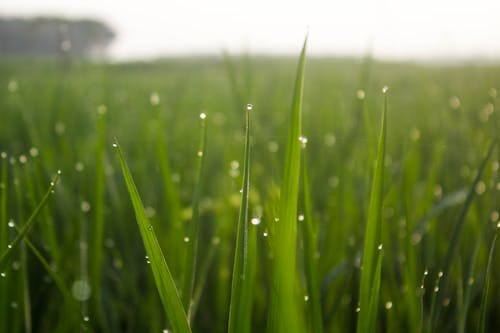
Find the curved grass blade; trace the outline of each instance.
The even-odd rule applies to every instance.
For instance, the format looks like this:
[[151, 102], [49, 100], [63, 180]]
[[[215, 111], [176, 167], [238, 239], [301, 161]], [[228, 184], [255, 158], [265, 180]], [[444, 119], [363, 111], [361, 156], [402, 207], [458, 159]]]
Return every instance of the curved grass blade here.
[[317, 240], [312, 221], [312, 215], [311, 200], [307, 170], [306, 157], [304, 153], [302, 156], [302, 175], [303, 189], [304, 211], [305, 218], [302, 223], [302, 227], [304, 247], [304, 264], [310, 308], [312, 313], [312, 331], [319, 333], [323, 332], [323, 319], [321, 306], [319, 278], [318, 277], [318, 264], [316, 255], [317, 249]]
[[490, 284], [492, 276], [491, 272], [492, 266], [493, 256], [496, 243], [497, 235], [499, 234], [495, 234], [491, 243], [489, 251], [484, 284], [483, 293], [481, 301], [480, 314], [480, 319], [477, 332], [482, 333], [486, 332], [486, 321], [487, 305], [488, 301]]
[[250, 114], [252, 106], [248, 105], [246, 111], [246, 125], [243, 172], [243, 181], [241, 203], [237, 228], [236, 243], [232, 279], [231, 297], [229, 315], [229, 323], [228, 332], [235, 333], [243, 333], [250, 332], [252, 301], [252, 292], [251, 288], [252, 284], [252, 277], [248, 268], [249, 261], [248, 257], [249, 239], [248, 221], [249, 215], [248, 201], [249, 197], [250, 159]]
[[301, 143], [299, 139], [301, 135], [301, 123], [305, 60], [307, 41], [306, 36], [298, 64], [292, 108], [290, 116], [291, 120], [289, 128], [284, 172], [280, 195], [279, 220], [275, 227], [275, 233], [272, 241], [275, 252], [271, 279], [270, 304], [268, 318], [268, 332], [302, 332], [304, 324], [298, 302], [299, 298], [296, 287], [296, 267], [297, 217], [297, 207], [299, 188]]
[[381, 236], [381, 215], [383, 195], [384, 161], [385, 155], [387, 104], [387, 87], [383, 88], [384, 96], [384, 103], [382, 113], [381, 127], [379, 139], [375, 166], [371, 190], [369, 207], [366, 226], [362, 262], [361, 281], [359, 294], [359, 312], [357, 326], [357, 332], [371, 332], [371, 328], [375, 327], [376, 317], [376, 311], [372, 311], [373, 304], [378, 298], [378, 288], [375, 288], [377, 281], [380, 283], [380, 270], [376, 268], [377, 262], [375, 256]]
[[154, 278], [163, 306], [174, 332], [182, 333], [191, 331], [183, 306], [174, 282], [160, 247], [152, 226], [145, 213], [144, 207], [128, 167], [125, 161], [121, 149], [116, 141], [114, 145], [118, 152], [121, 167], [124, 178], [134, 209], [138, 225], [151, 266]]
[[15, 239], [9, 244], [6, 250], [1, 253], [0, 258], [0, 270], [4, 268], [6, 264], [11, 257], [14, 250], [18, 247], [20, 243], [29, 231], [35, 222], [37, 217], [48, 201], [51, 196], [58, 181], [60, 174], [59, 170], [54, 180], [50, 184], [49, 188], [41, 200], [32, 213], [27, 222], [23, 225]]
[[[437, 304], [442, 304], [443, 300], [447, 293], [448, 284], [450, 276], [450, 273], [454, 260], [458, 253], [460, 240], [464, 224], [476, 193], [475, 189], [482, 177], [484, 171], [489, 160], [492, 155], [497, 143], [497, 139], [495, 137], [491, 142], [487, 152], [483, 159], [466, 197], [465, 202], [458, 219], [453, 229], [451, 237], [448, 243], [449, 245], [442, 271], [443, 275], [442, 290], [438, 295]], [[430, 328], [436, 328], [441, 308], [440, 306], [436, 306], [430, 313], [429, 321], [433, 327]]]
[[188, 227], [188, 231], [186, 236], [189, 241], [187, 244], [184, 270], [183, 271], [183, 276], [181, 294], [183, 305], [188, 317], [188, 321], [191, 322], [191, 313], [192, 295], [194, 286], [197, 262], [198, 243], [200, 230], [200, 219], [199, 208], [203, 182], [203, 177], [202, 176], [206, 150], [206, 113], [200, 113], [201, 125], [201, 137], [199, 149], [197, 152], [198, 160], [196, 182], [192, 207], [192, 218]]

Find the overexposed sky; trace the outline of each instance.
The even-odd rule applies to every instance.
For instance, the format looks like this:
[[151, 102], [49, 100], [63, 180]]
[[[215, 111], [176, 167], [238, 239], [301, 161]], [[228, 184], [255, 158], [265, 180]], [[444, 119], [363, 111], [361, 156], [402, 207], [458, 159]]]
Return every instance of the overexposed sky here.
[[256, 0], [250, 1], [224, 0], [195, 1], [191, 0], [84, 0], [3, 0], [0, 4], [0, 16], [53, 15], [72, 17], [96, 17], [108, 23], [119, 35], [110, 49], [112, 57], [117, 59], [148, 58], [164, 55], [178, 55], [196, 53], [205, 53], [219, 54], [223, 49], [235, 53], [297, 54], [307, 31], [309, 30], [308, 54], [352, 55], [357, 56], [367, 53], [370, 48], [376, 57], [393, 59], [472, 58], [500, 58], [500, 0], [382, 0], [378, 1], [362, 0], [331, 0], [287, 1]]

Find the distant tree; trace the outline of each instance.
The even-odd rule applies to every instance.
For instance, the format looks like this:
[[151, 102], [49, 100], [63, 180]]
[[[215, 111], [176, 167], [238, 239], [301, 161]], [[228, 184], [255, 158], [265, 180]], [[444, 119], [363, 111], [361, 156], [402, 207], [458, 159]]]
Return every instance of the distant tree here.
[[104, 56], [107, 48], [114, 38], [115, 34], [107, 25], [99, 21], [90, 19], [73, 20], [51, 17], [38, 17], [36, 18], [0, 18], [0, 56], [44, 56], [53, 57], [65, 54], [72, 57], [100, 57]]

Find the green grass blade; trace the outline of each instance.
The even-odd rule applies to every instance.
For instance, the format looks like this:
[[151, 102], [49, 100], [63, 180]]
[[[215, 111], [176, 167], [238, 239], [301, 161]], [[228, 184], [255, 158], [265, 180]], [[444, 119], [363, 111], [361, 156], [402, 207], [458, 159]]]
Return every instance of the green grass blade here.
[[200, 227], [200, 219], [199, 208], [203, 182], [203, 177], [202, 177], [206, 152], [206, 113], [200, 113], [201, 125], [201, 137], [199, 149], [197, 152], [198, 159], [196, 181], [192, 209], [192, 218], [189, 224], [187, 233], [185, 237], [189, 240], [186, 249], [185, 265], [184, 267], [181, 294], [184, 308], [188, 316], [188, 320], [191, 321], [191, 311], [192, 295], [194, 287], [195, 277], [197, 265], [197, 257]]
[[[443, 275], [442, 288], [442, 292], [439, 293], [437, 301], [438, 305], [442, 303], [446, 295], [449, 282], [451, 269], [455, 259], [458, 254], [460, 240], [464, 224], [473, 201], [476, 195], [476, 186], [480, 181], [485, 170], [487, 163], [492, 155], [497, 143], [496, 137], [491, 143], [485, 156], [482, 161], [466, 197], [465, 202], [458, 219], [453, 229], [451, 237], [448, 243], [449, 245], [446, 255], [442, 271]], [[436, 306], [431, 312], [429, 321], [434, 329], [436, 327], [440, 312], [441, 306]]]
[[497, 236], [499, 234], [495, 234], [491, 243], [489, 251], [484, 284], [480, 310], [480, 318], [477, 332], [482, 333], [486, 332], [486, 319], [488, 300], [490, 293], [489, 291], [491, 282], [492, 275], [491, 271], [494, 252]]
[[289, 127], [284, 174], [280, 193], [279, 221], [276, 225], [273, 240], [275, 253], [271, 279], [270, 304], [268, 318], [268, 332], [303, 332], [303, 321], [298, 303], [299, 296], [296, 289], [296, 262], [297, 220], [297, 206], [299, 187], [301, 143], [299, 139], [301, 135], [301, 126], [304, 74], [307, 40], [306, 36], [298, 64], [292, 108], [290, 116], [291, 122]]
[[183, 306], [174, 282], [158, 242], [152, 226], [145, 213], [143, 204], [122, 153], [118, 143], [114, 144], [118, 152], [121, 167], [124, 178], [134, 209], [141, 236], [149, 259], [157, 289], [159, 293], [166, 314], [174, 331], [182, 333], [191, 331]]
[[[2, 152], [1, 159], [2, 160], [1, 164], [2, 170], [1, 169], [0, 204], [0, 249], [6, 248], [9, 240], [8, 235], [7, 208], [8, 189], [7, 176], [7, 154], [4, 152]], [[0, 281], [0, 294], [5, 296], [0, 297], [0, 314], [4, 315], [8, 315], [8, 298], [10, 277], [8, 276], [1, 280]], [[0, 320], [0, 332], [4, 332], [8, 331], [8, 324], [6, 320]]]
[[90, 284], [93, 294], [91, 299], [93, 310], [101, 323], [103, 327], [107, 327], [106, 320], [106, 316], [103, 315], [102, 308], [101, 280], [102, 268], [104, 228], [105, 183], [104, 163], [106, 136], [105, 124], [106, 125], [105, 113], [101, 111], [104, 106], [100, 106], [97, 123], [98, 133], [98, 138], [96, 150], [95, 183], [93, 216], [91, 230], [92, 235], [91, 240], [90, 254], [92, 258], [90, 262]]
[[370, 332], [370, 328], [375, 326], [376, 317], [376, 313], [370, 310], [370, 303], [373, 298], [379, 296], [373, 295], [374, 290], [373, 285], [380, 277], [376, 275], [381, 273], [376, 270], [376, 262], [375, 255], [380, 242], [381, 226], [381, 214], [383, 199], [383, 189], [384, 167], [385, 152], [387, 107], [387, 89], [385, 86], [384, 91], [384, 103], [382, 113], [381, 127], [376, 158], [376, 163], [374, 171], [365, 234], [362, 262], [361, 281], [359, 295], [359, 311], [357, 327], [357, 333]]
[[58, 170], [58, 173], [54, 180], [50, 184], [49, 188], [44, 196], [34, 210], [26, 223], [22, 227], [19, 233], [13, 241], [8, 245], [7, 249], [2, 252], [0, 256], [0, 270], [4, 268], [10, 258], [11, 258], [13, 251], [15, 251], [20, 244], [23, 239], [30, 230], [34, 223], [35, 223], [36, 219], [50, 198], [59, 179], [60, 172]]
[[321, 304], [321, 298], [318, 271], [318, 260], [316, 255], [317, 251], [317, 239], [312, 220], [312, 215], [311, 198], [307, 170], [306, 155], [302, 154], [302, 175], [303, 189], [304, 211], [304, 221], [302, 221], [302, 227], [304, 247], [304, 263], [306, 280], [309, 299], [309, 303], [312, 315], [312, 331], [319, 333], [323, 332], [323, 320]]
[[[376, 318], [378, 313], [379, 300], [380, 296], [381, 278], [382, 262], [383, 254], [382, 249], [380, 249], [377, 261], [372, 287], [370, 300], [369, 305], [369, 318]], [[370, 322], [369, 332], [376, 332], [376, 319]]]
[[253, 106], [248, 105], [246, 111], [246, 126], [243, 171], [243, 181], [241, 201], [237, 230], [235, 252], [232, 279], [231, 297], [229, 315], [229, 325], [228, 332], [235, 333], [243, 333], [250, 332], [252, 301], [252, 291], [250, 288], [252, 283], [248, 268], [249, 258], [248, 245], [249, 227], [248, 225], [249, 211], [248, 203], [249, 197], [250, 161], [250, 114]]

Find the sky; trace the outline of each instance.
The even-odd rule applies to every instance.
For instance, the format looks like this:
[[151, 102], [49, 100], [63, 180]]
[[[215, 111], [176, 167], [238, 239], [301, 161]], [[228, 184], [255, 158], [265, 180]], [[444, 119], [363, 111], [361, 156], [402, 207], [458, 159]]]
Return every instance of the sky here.
[[333, 0], [327, 1], [311, 0], [307, 1], [257, 0], [250, 1], [226, 0], [195, 1], [191, 0], [84, 0], [3, 0], [0, 4], [0, 16], [24, 16], [53, 15], [75, 18], [90, 17], [99, 19], [107, 23], [118, 35], [110, 49], [110, 56], [115, 59], [139, 59], [173, 55], [200, 54], [219, 54], [224, 50], [234, 54], [242, 53], [259, 54], [298, 54], [305, 35], [309, 32], [308, 55], [361, 56], [369, 52], [380, 59], [500, 59], [500, 0], [410, 0]]

